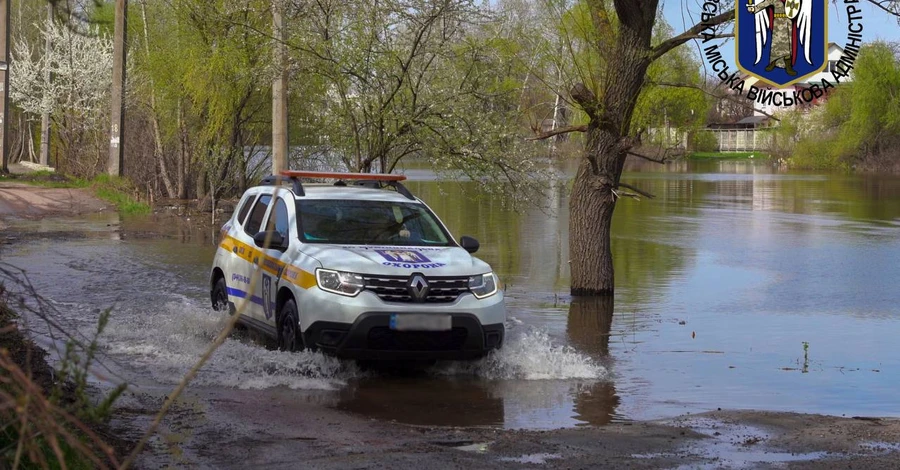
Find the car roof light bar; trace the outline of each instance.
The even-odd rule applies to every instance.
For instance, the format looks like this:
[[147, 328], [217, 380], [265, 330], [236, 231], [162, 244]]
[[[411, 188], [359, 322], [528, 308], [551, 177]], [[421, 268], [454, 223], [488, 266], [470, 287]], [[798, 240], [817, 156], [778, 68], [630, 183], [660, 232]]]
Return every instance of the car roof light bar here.
[[298, 196], [304, 196], [305, 194], [300, 178], [338, 179], [337, 185], [346, 181], [355, 186], [379, 189], [389, 187], [410, 200], [417, 200], [410, 191], [400, 182], [407, 179], [406, 175], [390, 174], [359, 173], [325, 172], [284, 170], [278, 175], [267, 176], [262, 181], [261, 185], [274, 185], [282, 181], [291, 181], [293, 192]]
[[350, 180], [361, 181], [365, 180], [376, 181], [403, 181], [407, 179], [405, 175], [393, 174], [369, 173], [354, 173], [332, 172], [302, 171], [287, 170], [283, 170], [280, 175], [291, 177], [300, 178], [312, 178], [329, 179]]

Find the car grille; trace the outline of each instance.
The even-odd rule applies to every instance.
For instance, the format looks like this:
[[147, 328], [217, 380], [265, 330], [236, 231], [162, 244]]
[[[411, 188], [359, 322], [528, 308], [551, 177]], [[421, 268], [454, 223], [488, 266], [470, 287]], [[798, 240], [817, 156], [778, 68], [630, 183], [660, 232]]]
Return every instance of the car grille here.
[[[407, 288], [408, 276], [373, 276], [363, 275], [365, 289], [373, 292], [386, 302], [394, 302], [409, 303], [414, 301], [410, 295]], [[455, 301], [461, 294], [468, 291], [468, 277], [426, 277], [429, 289], [424, 300], [427, 303], [447, 303]]]
[[398, 331], [392, 330], [387, 327], [373, 327], [368, 334], [368, 348], [373, 350], [394, 351], [447, 351], [460, 350], [466, 341], [468, 332], [466, 328], [456, 327], [449, 331], [430, 332], [426, 331]]

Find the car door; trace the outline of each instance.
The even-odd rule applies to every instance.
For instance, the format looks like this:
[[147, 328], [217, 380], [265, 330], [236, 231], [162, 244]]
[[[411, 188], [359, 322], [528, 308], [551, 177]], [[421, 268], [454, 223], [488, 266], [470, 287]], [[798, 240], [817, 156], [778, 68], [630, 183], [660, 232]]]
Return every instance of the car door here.
[[262, 250], [264, 258], [260, 265], [260, 276], [256, 286], [255, 295], [260, 298], [262, 310], [262, 320], [274, 327], [277, 306], [276, 301], [279, 282], [284, 269], [290, 261], [288, 248], [291, 243], [296, 243], [297, 235], [292, 227], [296, 225], [292, 216], [293, 211], [289, 210], [289, 206], [286, 200], [278, 196], [268, 214], [265, 225], [265, 231], [272, 231], [280, 234], [285, 243], [281, 246], [273, 246]]
[[[265, 258], [262, 249], [256, 247], [253, 237], [260, 231], [272, 200], [272, 194], [262, 192], [255, 202], [246, 221], [243, 225], [243, 230], [236, 231], [237, 246], [239, 256], [243, 262], [239, 263], [246, 268], [240, 274], [244, 276], [240, 280], [244, 289], [243, 296], [248, 299], [247, 305], [242, 313], [252, 319], [261, 321], [264, 317], [261, 298], [256, 295], [254, 279], [258, 276], [259, 267]], [[235, 305], [240, 306], [240, 301]]]
[[241, 237], [249, 214], [257, 199], [258, 194], [248, 193], [243, 199], [235, 216], [231, 226], [226, 225], [220, 245], [226, 252], [221, 254], [220, 265], [224, 273], [229, 301], [238, 309], [243, 304], [243, 299], [248, 298], [250, 289], [250, 279], [251, 267], [247, 259], [249, 255], [245, 237]]

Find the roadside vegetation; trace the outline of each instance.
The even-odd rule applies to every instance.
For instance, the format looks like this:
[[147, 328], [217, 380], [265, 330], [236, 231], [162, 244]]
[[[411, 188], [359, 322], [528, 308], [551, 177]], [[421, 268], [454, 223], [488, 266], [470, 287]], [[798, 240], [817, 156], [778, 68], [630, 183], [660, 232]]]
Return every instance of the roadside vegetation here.
[[[88, 386], [89, 371], [95, 366], [97, 338], [104, 328], [109, 311], [102, 315], [94, 338], [83, 340], [52, 320], [52, 305], [36, 294], [21, 271], [6, 265], [0, 266], [0, 398], [0, 464], [3, 468], [42, 469], [68, 468], [73, 469], [116, 468], [118, 464], [115, 449], [106, 442], [116, 440], [105, 431], [112, 404], [125, 389], [124, 384], [97, 399]], [[55, 371], [47, 364], [45, 351], [26, 338], [22, 328], [28, 323], [17, 311], [26, 313], [31, 321], [46, 322], [48, 328], [65, 341], [66, 347]]]

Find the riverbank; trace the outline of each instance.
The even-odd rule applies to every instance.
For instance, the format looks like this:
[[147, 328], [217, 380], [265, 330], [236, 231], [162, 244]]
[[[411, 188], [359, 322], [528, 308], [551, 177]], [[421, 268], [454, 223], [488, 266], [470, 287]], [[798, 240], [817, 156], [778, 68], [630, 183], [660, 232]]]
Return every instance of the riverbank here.
[[[70, 360], [68, 366], [57, 372], [47, 361], [48, 353], [31, 340], [23, 330], [19, 314], [8, 307], [7, 302], [17, 298], [21, 293], [11, 294], [5, 288], [11, 284], [21, 285], [18, 279], [10, 279], [12, 272], [2, 265], [3, 283], [0, 287], [0, 393], [0, 418], [4, 424], [0, 429], [0, 468], [108, 468], [117, 466], [117, 455], [123, 455], [133, 444], [110, 432], [104, 420], [104, 412], [89, 400], [83, 401], [87, 375], [80, 375], [79, 366]], [[98, 401], [104, 398], [102, 393], [96, 393]]]

